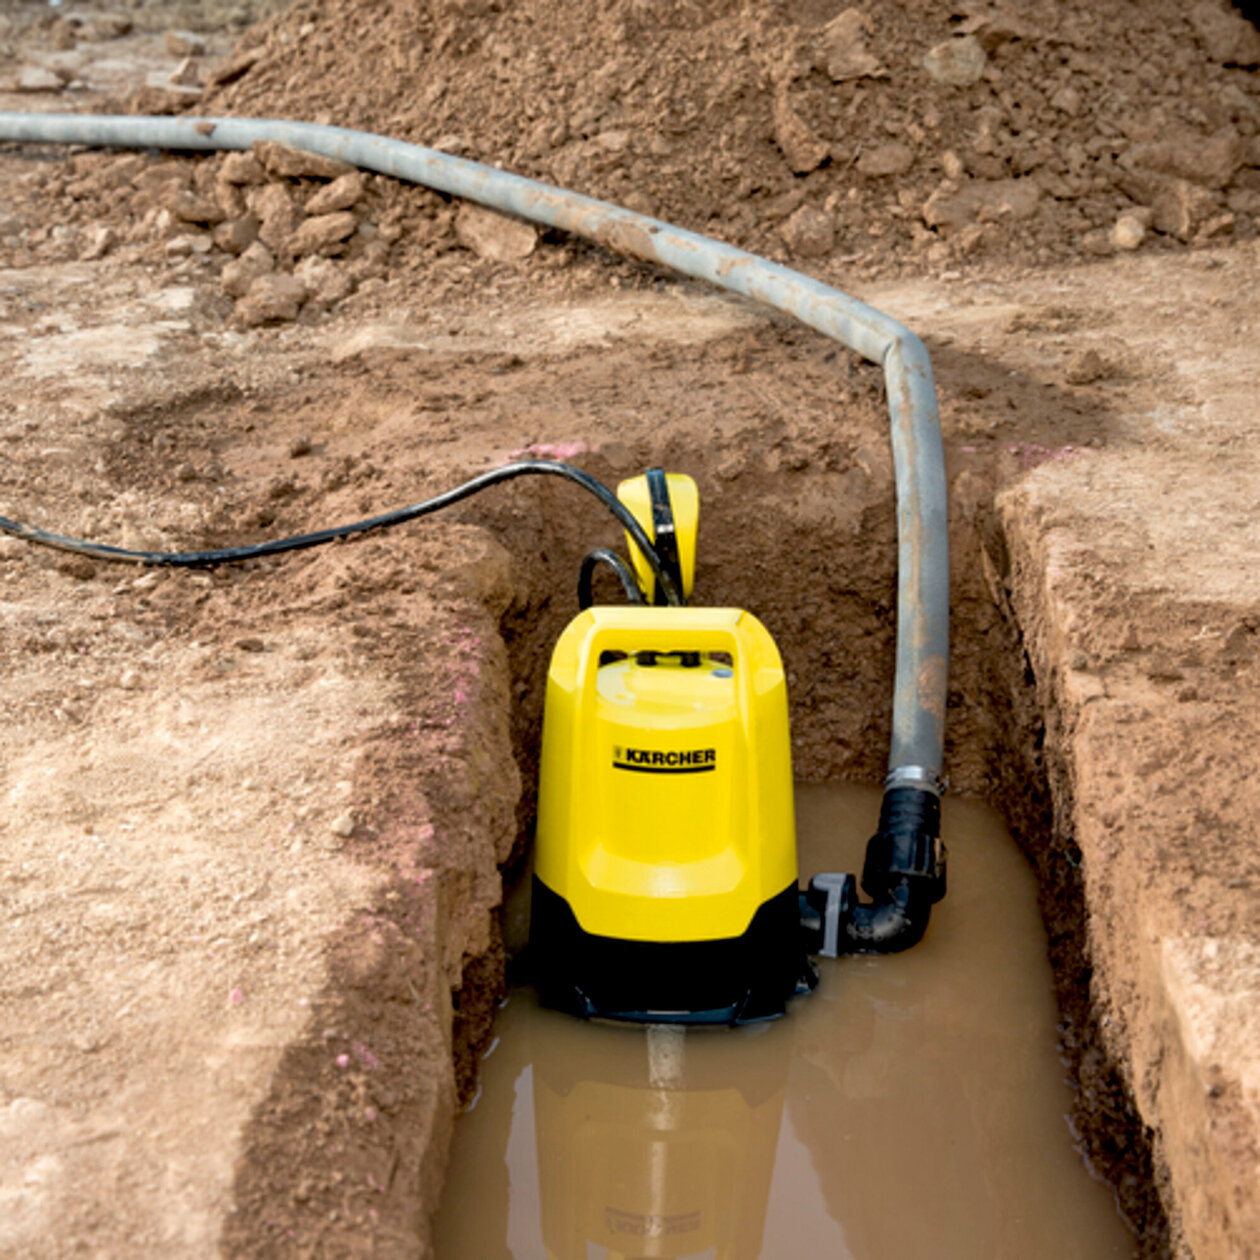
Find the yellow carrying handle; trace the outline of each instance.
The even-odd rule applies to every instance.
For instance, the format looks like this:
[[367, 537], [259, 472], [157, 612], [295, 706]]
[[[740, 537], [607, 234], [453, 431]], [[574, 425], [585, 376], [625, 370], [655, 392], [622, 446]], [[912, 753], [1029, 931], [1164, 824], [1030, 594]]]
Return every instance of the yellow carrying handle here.
[[739, 624], [747, 614], [737, 609], [680, 609], [633, 606], [628, 608], [599, 606], [586, 611], [591, 622], [577, 649], [576, 689], [583, 709], [593, 706], [596, 692], [595, 681], [600, 656], [606, 651], [675, 653], [686, 651], [727, 653], [732, 659], [741, 711], [748, 714], [753, 661], [746, 660], [744, 649], [750, 645]]

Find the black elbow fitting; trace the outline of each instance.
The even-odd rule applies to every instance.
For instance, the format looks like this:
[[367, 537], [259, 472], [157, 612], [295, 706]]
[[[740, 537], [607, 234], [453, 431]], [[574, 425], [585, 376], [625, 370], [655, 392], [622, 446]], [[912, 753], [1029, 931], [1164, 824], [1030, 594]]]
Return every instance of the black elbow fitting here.
[[[946, 894], [946, 853], [939, 836], [940, 801], [934, 792], [901, 786], [885, 791], [878, 829], [868, 844], [861, 883], [874, 902], [864, 905], [857, 902], [851, 876], [816, 876], [804, 900], [814, 908], [814, 914], [803, 918], [807, 942], [823, 944], [817, 951], [828, 957], [848, 953], [892, 953], [915, 945], [925, 933], [932, 905]], [[833, 929], [824, 935], [821, 929], [829, 910]]]
[[918, 943], [926, 930], [932, 905], [946, 894], [946, 855], [940, 837], [940, 800], [935, 793], [912, 787], [895, 787], [884, 792], [877, 832], [868, 843], [862, 877], [862, 887], [874, 900], [873, 906], [856, 905], [845, 927], [845, 936], [854, 952], [896, 952]]
[[873, 904], [855, 906], [843, 929], [845, 952], [860, 953], [888, 953], [901, 951], [919, 942], [926, 931], [932, 902], [923, 888], [903, 879], [891, 892], [888, 900], [878, 901]]

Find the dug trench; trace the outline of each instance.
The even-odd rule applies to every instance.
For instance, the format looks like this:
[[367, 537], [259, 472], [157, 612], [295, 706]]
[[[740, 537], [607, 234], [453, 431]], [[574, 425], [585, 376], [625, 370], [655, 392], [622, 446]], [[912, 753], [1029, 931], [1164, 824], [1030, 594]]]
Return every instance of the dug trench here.
[[[779, 644], [789, 684], [795, 774], [800, 782], [882, 782], [890, 733], [896, 560], [892, 469], [878, 456], [856, 485], [817, 471], [817, 451], [793, 474], [759, 471], [725, 483], [704, 463], [666, 449], [659, 457], [671, 468], [689, 464], [706, 490], [697, 589], [700, 600], [756, 610]], [[952, 651], [946, 760], [951, 791], [985, 798], [998, 806], [1036, 873], [1060, 1013], [1060, 1050], [1076, 1087], [1072, 1126], [1091, 1170], [1110, 1183], [1145, 1256], [1168, 1255], [1169, 1239], [1153, 1166], [1151, 1145], [1117, 1065], [1105, 1053], [1090, 1000], [1091, 965], [1079, 852], [1056, 807], [1051, 777], [1062, 779], [1018, 623], [1002, 611], [990, 585], [1005, 564], [1003, 536], [989, 506], [965, 498], [977, 485], [968, 474], [953, 501]], [[546, 553], [523, 611], [503, 623], [515, 685], [513, 744], [521, 778], [520, 835], [504, 874], [507, 889], [520, 884], [533, 832], [546, 656], [572, 610], [546, 592], [568, 586], [588, 537], [576, 530], [558, 547], [555, 516], [538, 532], [518, 526], [511, 537], [516, 558]], [[626, 471], [593, 459], [587, 467], [612, 481]], [[514, 946], [525, 938], [519, 921], [506, 929]], [[481, 966], [470, 978], [473, 992], [486, 980]], [[478, 1041], [483, 1049], [493, 1034], [487, 1022]], [[618, 598], [611, 578], [606, 597]]]
[[[312, 555], [222, 572], [190, 601], [169, 578], [152, 602], [205, 639], [240, 643], [251, 628], [306, 628], [349, 668], [389, 683], [388, 717], [373, 720], [356, 751], [354, 832], [344, 852], [381, 876], [372, 899], [326, 943], [327, 977], [306, 1031], [289, 1043], [242, 1135], [222, 1245], [230, 1255], [267, 1254], [281, 1241], [352, 1255], [365, 1235], [392, 1255], [424, 1247], [457, 1106], [471, 1096], [508, 963], [498, 914], [502, 885], [517, 880], [531, 835], [544, 677], [552, 643], [576, 609], [575, 574], [586, 549], [619, 543], [617, 526], [595, 502], [547, 479], [497, 489], [438, 518]], [[695, 601], [749, 608], [767, 625], [783, 652], [791, 701], [794, 770], [801, 781], [881, 780], [889, 733], [896, 585], [894, 490], [879, 370], [795, 326], [721, 303], [699, 341], [664, 331], [631, 345], [614, 340], [541, 354], [501, 346], [443, 353], [369, 341], [333, 364], [306, 364], [300, 383], [197, 395], [123, 416], [130, 439], [117, 444], [110, 471], [116, 483], [200, 503], [205, 546], [344, 520], [437, 490], [514, 453], [563, 454], [610, 485], [655, 463], [693, 475], [703, 503]], [[1040, 711], [1035, 678], [1008, 596], [1008, 541], [993, 496], [1045, 452], [1097, 442], [1109, 427], [1105, 409], [944, 345], [936, 348], [951, 489], [952, 653], [946, 762], [951, 788], [998, 804], [1037, 873], [1060, 1007], [1063, 1057], [1077, 1086], [1074, 1122], [1084, 1159], [1111, 1183], [1146, 1256], [1167, 1254], [1168, 1241], [1150, 1143], [1092, 1013], [1089, 934], [1054, 717]], [[628, 301], [653, 317], [679, 294], [637, 270]], [[994, 441], [1016, 413], [1020, 443]]]
[[[405, 532], [336, 549], [333, 561], [306, 559], [243, 577], [233, 598], [241, 625], [274, 606], [348, 626], [353, 653], [394, 682], [393, 717], [363, 743], [353, 796], [364, 803], [353, 853], [390, 874], [371, 911], [344, 929], [311, 1032], [288, 1051], [247, 1129], [224, 1241], [231, 1255], [265, 1251], [278, 1236], [329, 1241], [360, 1226], [398, 1247], [426, 1235], [457, 1100], [469, 1098], [505, 980], [498, 883], [517, 880], [532, 828], [543, 688], [550, 648], [574, 611], [577, 563], [590, 546], [618, 543], [616, 524], [593, 502], [550, 480], [515, 483]], [[829, 344], [777, 320], [756, 320], [696, 345], [635, 348], [579, 349], [539, 360], [498, 353], [455, 354], [438, 368], [413, 351], [373, 350], [306, 380], [305, 406], [265, 394], [220, 406], [214, 442], [226, 462], [233, 431], [268, 423], [261, 475], [273, 451], [282, 471], [288, 433], [310, 431], [325, 479], [266, 496], [268, 533], [301, 518], [383, 508], [417, 477], [427, 489], [450, 484], [540, 432], [575, 434], [568, 455], [607, 485], [656, 463], [694, 475], [703, 496], [696, 601], [753, 610], [780, 644], [789, 686], [795, 772], [802, 781], [881, 780], [890, 726], [896, 583], [895, 505], [881, 373]], [[1149, 1140], [1095, 1025], [1080, 859], [1067, 819], [1055, 727], [1038, 708], [1036, 681], [1002, 585], [1009, 566], [993, 493], [1027, 466], [1027, 454], [1096, 441], [1109, 422], [1100, 409], [945, 347], [937, 349], [951, 488], [953, 643], [946, 757], [951, 789], [997, 803], [1037, 872], [1062, 1018], [1062, 1054], [1077, 1085], [1075, 1122], [1083, 1157], [1112, 1185], [1145, 1255], [1164, 1255], [1168, 1244]], [[185, 459], [204, 402], [192, 402], [169, 460]], [[210, 541], [237, 540], [242, 513], [210, 517]], [[988, 439], [1015, 411], [1023, 418], [1018, 451]], [[393, 1073], [353, 1072], [388, 1055]]]

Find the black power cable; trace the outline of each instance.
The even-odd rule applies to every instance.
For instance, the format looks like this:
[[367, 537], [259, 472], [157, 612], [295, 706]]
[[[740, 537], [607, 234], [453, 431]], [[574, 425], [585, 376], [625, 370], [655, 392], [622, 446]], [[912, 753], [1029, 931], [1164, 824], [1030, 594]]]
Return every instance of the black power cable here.
[[204, 568], [256, 559], [319, 546], [373, 530], [406, 523], [455, 504], [491, 486], [526, 475], [555, 475], [575, 483], [597, 497], [613, 514], [645, 556], [670, 605], [680, 605], [681, 594], [643, 527], [612, 491], [590, 475], [567, 464], [544, 460], [520, 461], [493, 469], [428, 500], [357, 522], [259, 544], [195, 552], [153, 552], [127, 549], [68, 537], [0, 517], [0, 531], [30, 542], [76, 553], [100, 560], [158, 567]]
[[646, 602], [630, 567], [621, 556], [607, 548], [595, 548], [584, 557], [580, 566], [578, 582], [578, 596], [579, 608], [584, 611], [593, 604], [593, 576], [598, 565], [602, 563], [612, 569], [619, 579], [628, 601], [633, 604], [644, 605]]

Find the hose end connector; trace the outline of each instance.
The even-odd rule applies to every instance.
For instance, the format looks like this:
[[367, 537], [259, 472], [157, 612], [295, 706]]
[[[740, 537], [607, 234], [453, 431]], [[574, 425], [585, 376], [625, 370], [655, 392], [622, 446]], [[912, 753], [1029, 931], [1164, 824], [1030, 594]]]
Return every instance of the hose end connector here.
[[877, 832], [868, 843], [861, 882], [863, 889], [877, 902], [888, 900], [896, 888], [905, 882], [930, 904], [940, 901], [946, 893], [946, 850], [940, 838], [940, 800], [937, 792], [917, 787], [890, 787], [884, 793]]
[[850, 874], [828, 873], [815, 876], [800, 897], [801, 926], [806, 951], [826, 957], [857, 953], [889, 953], [903, 951], [921, 940], [928, 926], [932, 905], [944, 897], [946, 890], [946, 852], [940, 837], [940, 791], [917, 787], [887, 787], [882, 803], [878, 830], [868, 843], [861, 883], [873, 902], [863, 905], [857, 898], [856, 880]]

